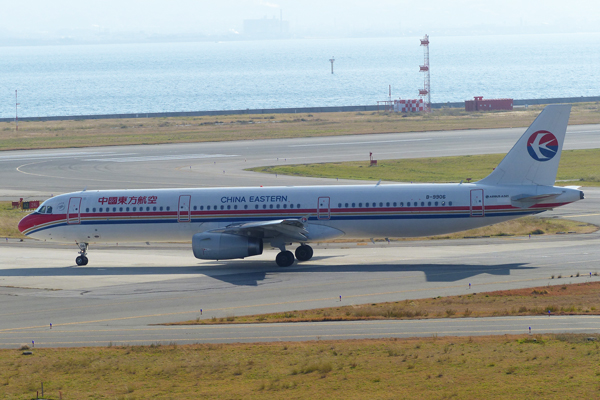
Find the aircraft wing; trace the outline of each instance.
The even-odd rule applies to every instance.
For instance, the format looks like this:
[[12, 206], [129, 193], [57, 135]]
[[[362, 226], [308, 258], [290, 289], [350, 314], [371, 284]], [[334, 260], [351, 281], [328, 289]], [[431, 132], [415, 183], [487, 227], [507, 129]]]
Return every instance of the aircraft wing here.
[[267, 237], [284, 236], [291, 239], [299, 241], [306, 241], [308, 232], [305, 228], [304, 224], [298, 219], [280, 219], [280, 220], [253, 222], [229, 225], [223, 228], [215, 229], [210, 232], [223, 233], [247, 236], [261, 237], [262, 238]]

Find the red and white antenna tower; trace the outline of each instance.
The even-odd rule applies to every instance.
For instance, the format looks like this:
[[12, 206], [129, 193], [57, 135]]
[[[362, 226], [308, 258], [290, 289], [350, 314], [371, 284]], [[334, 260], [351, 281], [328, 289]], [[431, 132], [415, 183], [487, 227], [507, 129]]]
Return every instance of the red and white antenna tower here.
[[430, 79], [429, 56], [429, 38], [427, 34], [421, 40], [421, 46], [424, 46], [424, 65], [420, 65], [420, 72], [424, 72], [424, 88], [419, 90], [419, 96], [424, 98], [424, 105], [425, 111], [430, 112], [431, 110], [430, 84]]

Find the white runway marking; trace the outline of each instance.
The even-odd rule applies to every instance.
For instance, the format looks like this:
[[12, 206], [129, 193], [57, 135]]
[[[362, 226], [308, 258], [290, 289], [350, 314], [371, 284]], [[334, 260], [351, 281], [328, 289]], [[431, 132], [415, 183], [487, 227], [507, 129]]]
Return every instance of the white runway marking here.
[[214, 154], [193, 154], [189, 155], [175, 155], [167, 156], [169, 155], [157, 156], [129, 157], [117, 158], [100, 158], [88, 159], [84, 161], [117, 162], [117, 163], [134, 162], [159, 161], [181, 160], [190, 159], [218, 158], [231, 157], [236, 157], [236, 155]]
[[421, 138], [417, 139], [404, 139], [383, 141], [372, 141], [350, 142], [323, 143], [319, 144], [310, 144], [290, 145], [287, 147], [307, 147], [328, 146], [351, 145], [377, 144], [386, 143], [408, 142], [423, 141], [428, 141], [433, 139], [431, 138]]
[[[60, 159], [79, 158], [91, 156], [99, 157], [102, 156], [113, 156], [118, 153], [112, 152], [76, 152], [74, 153], [55, 153], [33, 154], [4, 156], [0, 156], [0, 162], [4, 161], [27, 160], [47, 160]], [[134, 155], [139, 153], [127, 153], [121, 155]]]

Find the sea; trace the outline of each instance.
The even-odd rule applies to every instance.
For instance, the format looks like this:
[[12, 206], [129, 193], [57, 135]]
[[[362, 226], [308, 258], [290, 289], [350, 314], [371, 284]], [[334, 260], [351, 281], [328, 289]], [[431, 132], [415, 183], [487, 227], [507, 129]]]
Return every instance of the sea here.
[[[420, 46], [420, 36], [391, 38], [308, 39], [175, 43], [0, 47], [0, 118], [26, 117], [220, 110], [365, 105], [388, 99], [390, 84], [393, 99], [415, 99], [424, 84], [424, 74], [418, 69], [424, 62], [424, 47]], [[600, 96], [600, 33], [581, 34], [512, 35], [455, 37], [430, 35], [429, 56], [432, 103], [456, 102], [477, 97], [522, 99], [591, 96]], [[334, 73], [330, 73], [332, 57]]]

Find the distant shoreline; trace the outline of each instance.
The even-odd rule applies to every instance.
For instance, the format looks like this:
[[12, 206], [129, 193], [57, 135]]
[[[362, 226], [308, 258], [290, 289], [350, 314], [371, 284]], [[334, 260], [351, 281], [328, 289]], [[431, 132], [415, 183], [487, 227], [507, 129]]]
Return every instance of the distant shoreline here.
[[[227, 115], [262, 114], [283, 114], [306, 113], [341, 112], [377, 111], [381, 108], [376, 105], [364, 105], [360, 106], [342, 106], [320, 107], [275, 108], [271, 109], [222, 110], [204, 111], [174, 112], [148, 113], [138, 113], [116, 114], [60, 116], [28, 117], [19, 118], [20, 121], [50, 121], [73, 120], [100, 119], [149, 118], [210, 116]], [[536, 99], [515, 99], [513, 104], [517, 106], [563, 103], [595, 102], [600, 101], [600, 96], [584, 97], [576, 97]], [[464, 108], [464, 102], [447, 102], [445, 103], [432, 103], [432, 108]], [[11, 122], [15, 120], [14, 118], [0, 118], [0, 122]]]

